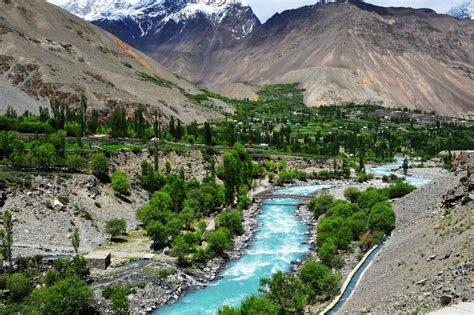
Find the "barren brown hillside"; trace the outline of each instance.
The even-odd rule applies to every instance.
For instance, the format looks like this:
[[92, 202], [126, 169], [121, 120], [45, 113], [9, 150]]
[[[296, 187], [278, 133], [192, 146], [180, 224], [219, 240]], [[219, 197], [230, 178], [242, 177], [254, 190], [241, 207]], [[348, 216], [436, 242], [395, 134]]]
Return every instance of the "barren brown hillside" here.
[[25, 110], [37, 112], [39, 106], [45, 106], [51, 98], [60, 98], [73, 106], [79, 102], [81, 93], [89, 98], [89, 107], [101, 109], [105, 115], [116, 106], [123, 106], [131, 113], [136, 107], [144, 105], [149, 113], [157, 109], [162, 113], [164, 119], [174, 116], [185, 122], [198, 121], [221, 116], [216, 112], [196, 105], [185, 95], [200, 93], [195, 86], [171, 73], [151, 59], [122, 42], [117, 38], [61, 9], [42, 0], [0, 0], [0, 109], [4, 111], [11, 104], [20, 114]]
[[246, 39], [237, 44], [208, 54], [203, 61], [200, 57], [195, 60], [178, 58], [185, 44], [181, 43], [174, 51], [175, 59], [169, 57], [169, 46], [166, 51], [149, 52], [158, 60], [164, 58], [168, 67], [187, 74], [192, 73], [192, 79], [235, 97], [240, 95], [231, 92], [246, 90], [226, 87], [230, 84], [238, 82], [249, 82], [253, 84], [263, 84], [279, 82], [300, 82], [306, 90], [306, 100], [309, 105], [314, 106], [331, 103], [374, 101], [393, 107], [406, 107], [436, 112], [446, 115], [474, 114], [474, 20], [460, 21], [446, 15], [440, 15], [431, 10], [418, 10], [403, 8], [382, 8], [354, 1], [353, 3], [318, 5], [288, 11], [276, 15], [259, 27]]

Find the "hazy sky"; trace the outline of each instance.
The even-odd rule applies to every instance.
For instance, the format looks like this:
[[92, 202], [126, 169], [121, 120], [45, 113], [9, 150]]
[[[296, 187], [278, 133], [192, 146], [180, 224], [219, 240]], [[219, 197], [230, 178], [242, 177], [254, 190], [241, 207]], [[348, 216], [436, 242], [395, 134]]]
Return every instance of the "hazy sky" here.
[[[316, 0], [246, 0], [252, 7], [254, 11], [263, 22], [276, 12], [280, 12], [286, 9], [295, 8], [305, 5], [313, 4], [317, 2]], [[400, 6], [421, 8], [431, 8], [440, 13], [445, 13], [454, 5], [464, 2], [466, 0], [366, 0], [366, 2], [384, 6]], [[67, 0], [49, 0], [50, 2], [58, 4], [67, 2]], [[132, 2], [136, 2], [136, 0], [129, 0]]]

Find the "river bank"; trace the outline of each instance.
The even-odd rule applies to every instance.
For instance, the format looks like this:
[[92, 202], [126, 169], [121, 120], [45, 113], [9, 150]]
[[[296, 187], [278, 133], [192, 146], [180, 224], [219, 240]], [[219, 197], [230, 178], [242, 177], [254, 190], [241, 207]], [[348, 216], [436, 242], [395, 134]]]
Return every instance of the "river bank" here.
[[373, 312], [378, 313], [390, 310], [398, 313], [427, 312], [438, 308], [442, 305], [474, 299], [473, 281], [474, 275], [472, 232], [472, 225], [474, 206], [471, 200], [447, 209], [443, 202], [449, 191], [458, 191], [461, 180], [467, 176], [465, 172], [446, 174], [436, 179], [431, 183], [398, 200], [393, 203], [397, 216], [396, 230], [392, 233], [392, 237], [379, 254], [354, 291], [353, 295], [341, 309], [341, 314], [356, 312]]
[[[93, 286], [95, 293], [95, 302], [94, 307], [102, 313], [109, 313], [110, 307], [109, 302], [101, 296], [101, 287], [117, 284], [124, 286], [133, 286], [135, 292], [129, 296], [130, 309], [133, 314], [146, 314], [167, 304], [172, 304], [179, 300], [189, 290], [205, 288], [210, 283], [218, 278], [218, 274], [228, 263], [241, 257], [254, 237], [258, 224], [255, 218], [262, 213], [262, 206], [259, 201], [243, 211], [243, 221], [244, 233], [234, 238], [234, 246], [221, 257], [214, 258], [199, 268], [185, 269], [178, 268], [173, 261], [165, 262], [163, 255], [159, 255], [156, 260], [147, 260], [141, 259], [137, 261], [125, 262], [116, 266], [112, 265], [107, 272], [94, 279]], [[274, 188], [267, 179], [258, 182], [256, 186], [249, 192], [249, 199], [253, 199], [255, 195], [266, 191], [271, 192]], [[159, 270], [176, 270], [173, 274], [165, 276], [159, 275]], [[153, 273], [154, 268], [157, 272]]]
[[[137, 287], [136, 292], [129, 297], [131, 309], [134, 313], [143, 313], [150, 312], [163, 306], [175, 303], [187, 292], [197, 289], [202, 289], [219, 279], [219, 274], [231, 261], [235, 261], [242, 257], [248, 250], [251, 243], [259, 226], [256, 217], [262, 213], [262, 203], [255, 203], [248, 209], [244, 211], [244, 235], [234, 238], [234, 247], [222, 257], [216, 258], [199, 268], [182, 270], [176, 268], [173, 263], [166, 263], [155, 261], [146, 261], [134, 262], [125, 267], [116, 274], [101, 279], [96, 282], [96, 296], [99, 301], [97, 308], [106, 311], [108, 307], [107, 302], [100, 297], [100, 287], [116, 283], [123, 284], [144, 283], [144, 287]], [[362, 190], [371, 187], [381, 188], [388, 185], [380, 180], [376, 179], [367, 183], [359, 183], [352, 180], [339, 180], [317, 181], [297, 182], [286, 187], [293, 186], [303, 187], [314, 185], [327, 185], [332, 187], [327, 187], [319, 192], [329, 193], [340, 199], [344, 199], [343, 192], [348, 186], [355, 186]], [[310, 246], [305, 256], [292, 261], [291, 271], [296, 272], [304, 261], [310, 257], [317, 257], [315, 245], [317, 222], [307, 207], [303, 205], [294, 210], [299, 221], [309, 227], [306, 235], [308, 239], [304, 244]], [[344, 254], [344, 265], [342, 272], [344, 279], [359, 262], [361, 254], [356, 245], [355, 252]], [[252, 190], [250, 197], [263, 192], [271, 193], [276, 190], [285, 189], [285, 187], [274, 187], [267, 181], [262, 181]], [[154, 275], [149, 272], [150, 268], [175, 268], [176, 272], [165, 277]]]

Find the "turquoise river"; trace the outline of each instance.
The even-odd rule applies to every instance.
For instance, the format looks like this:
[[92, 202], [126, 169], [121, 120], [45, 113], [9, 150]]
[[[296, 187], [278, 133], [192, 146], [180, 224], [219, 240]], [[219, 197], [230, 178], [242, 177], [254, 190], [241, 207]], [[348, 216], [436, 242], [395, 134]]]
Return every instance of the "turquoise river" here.
[[[169, 314], [175, 315], [214, 314], [223, 304], [238, 305], [247, 296], [258, 293], [260, 278], [267, 277], [279, 270], [288, 271], [291, 267], [292, 262], [303, 257], [309, 251], [309, 246], [303, 243], [308, 240], [308, 226], [301, 222], [295, 214], [298, 204], [295, 199], [271, 199], [264, 202], [262, 214], [257, 217], [259, 225], [254, 238], [245, 254], [240, 259], [230, 262], [220, 273], [220, 279], [210, 284], [206, 288], [191, 291], [184, 295], [176, 304], [163, 307], [155, 313], [160, 315]], [[276, 192], [297, 195], [309, 195], [330, 185], [315, 185], [286, 188]]]
[[[247, 296], [258, 293], [260, 278], [267, 277], [279, 270], [287, 271], [291, 269], [292, 262], [303, 257], [309, 251], [309, 246], [305, 244], [308, 239], [308, 226], [299, 220], [295, 213], [299, 203], [293, 199], [269, 199], [264, 202], [262, 212], [257, 218], [259, 225], [254, 238], [245, 254], [239, 259], [230, 262], [219, 274], [219, 280], [211, 283], [205, 288], [188, 291], [176, 304], [165, 306], [154, 313], [158, 315], [186, 315], [215, 314], [220, 307], [225, 304], [236, 306]], [[300, 186], [285, 188], [277, 191], [278, 194], [309, 195], [325, 188], [332, 187], [328, 185], [314, 185], [312, 186]], [[369, 171], [379, 176], [388, 175], [403, 164], [403, 159], [399, 158], [395, 163], [370, 168]], [[416, 186], [422, 186], [428, 183], [431, 179], [415, 177], [407, 177], [407, 181]], [[350, 295], [350, 291], [344, 293]]]

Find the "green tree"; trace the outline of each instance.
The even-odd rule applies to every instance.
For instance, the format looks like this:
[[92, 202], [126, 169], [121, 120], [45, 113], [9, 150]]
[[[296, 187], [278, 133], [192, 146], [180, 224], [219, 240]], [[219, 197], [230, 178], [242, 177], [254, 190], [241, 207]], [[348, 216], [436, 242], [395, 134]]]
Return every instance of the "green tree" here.
[[147, 225], [146, 228], [147, 233], [153, 241], [154, 243], [154, 247], [159, 248], [163, 248], [169, 244], [169, 240], [170, 234], [168, 227], [162, 223], [158, 221], [153, 221]]
[[238, 235], [242, 235], [244, 232], [244, 228], [242, 222], [242, 218], [241, 214], [237, 211], [232, 211], [230, 212], [224, 212], [219, 215], [218, 216], [216, 221], [218, 227], [224, 227], [231, 231], [234, 234]]
[[93, 292], [86, 282], [75, 277], [69, 277], [58, 282], [49, 288], [35, 289], [31, 295], [30, 302], [39, 313], [44, 314], [59, 315], [68, 314], [80, 314], [85, 312], [88, 308], [93, 298]]
[[382, 202], [374, 205], [370, 211], [369, 216], [369, 225], [372, 229], [384, 232], [387, 235], [392, 231], [395, 226], [395, 214], [390, 204], [386, 202]]
[[99, 112], [95, 109], [93, 109], [91, 113], [91, 116], [89, 120], [87, 125], [88, 131], [91, 134], [96, 134], [99, 128]]
[[224, 158], [224, 179], [226, 203], [228, 205], [232, 205], [235, 201], [235, 197], [241, 182], [240, 179], [241, 165], [240, 161], [234, 152], [229, 151], [225, 153]]
[[113, 173], [112, 178], [112, 186], [114, 190], [115, 191], [120, 194], [125, 195], [129, 194], [129, 184], [127, 174], [121, 171], [118, 171]]
[[71, 240], [74, 250], [77, 256], [80, 245], [80, 236], [78, 228], [76, 227], [72, 235]]
[[360, 194], [357, 201], [358, 204], [361, 209], [369, 210], [372, 206], [380, 202], [382, 202], [387, 201], [387, 197], [382, 191], [375, 188], [370, 188]]
[[308, 205], [309, 208], [313, 213], [316, 219], [327, 212], [334, 205], [335, 201], [334, 197], [330, 195], [326, 194], [319, 197], [313, 198], [310, 201]]
[[260, 279], [260, 290], [263, 294], [263, 296], [267, 298], [279, 308], [278, 314], [301, 314], [307, 302], [307, 298], [305, 286], [299, 278], [290, 273], [285, 273], [281, 271], [278, 271], [269, 278]]
[[321, 260], [324, 264], [330, 267], [334, 267], [337, 262], [336, 260], [338, 252], [338, 249], [333, 239], [326, 239], [322, 244], [318, 246], [318, 253]]
[[240, 308], [242, 314], [249, 315], [278, 315], [278, 306], [272, 303], [268, 298], [255, 295], [251, 295], [253, 296], [248, 297], [243, 300]]
[[57, 153], [54, 146], [49, 143], [41, 144], [35, 143], [31, 150], [31, 156], [34, 162], [34, 166], [40, 169], [46, 169], [51, 167], [55, 165], [57, 161]]
[[111, 136], [115, 138], [123, 138], [128, 137], [128, 129], [126, 115], [125, 110], [118, 108], [116, 108], [113, 112], [110, 120], [111, 132]]
[[299, 277], [303, 283], [309, 287], [311, 292], [311, 296], [314, 301], [315, 296], [322, 295], [326, 295], [332, 297], [338, 294], [341, 284], [341, 278], [335, 275], [329, 267], [321, 263], [314, 260], [315, 259], [310, 259], [304, 263], [299, 272]]
[[61, 101], [57, 99], [54, 99], [50, 101], [50, 105], [52, 110], [53, 117], [52, 126], [53, 124], [56, 129], [64, 129], [66, 117], [65, 116], [66, 105]]
[[10, 293], [9, 299], [13, 302], [20, 302], [29, 295], [32, 290], [30, 279], [22, 274], [18, 273], [16, 274], [12, 274], [7, 276], [6, 281], [6, 288]]
[[220, 228], [215, 231], [208, 234], [206, 238], [208, 242], [209, 246], [209, 249], [217, 255], [219, 255], [223, 254], [226, 250], [230, 249], [232, 242], [231, 232], [226, 228]]
[[144, 109], [140, 106], [139, 108], [135, 110], [134, 115], [134, 127], [137, 138], [142, 139], [144, 139], [145, 135], [146, 121], [143, 115]]
[[400, 198], [410, 193], [414, 190], [415, 190], [415, 187], [407, 183], [403, 182], [398, 182], [396, 183], [391, 185], [384, 190], [390, 200], [391, 199]]
[[322, 244], [325, 240], [329, 239], [333, 239], [339, 250], [340, 249], [347, 249], [349, 245], [353, 238], [352, 229], [349, 219], [338, 216], [333, 216], [325, 218], [318, 224], [317, 231], [317, 241], [318, 245]]
[[158, 221], [163, 223], [167, 222], [170, 216], [172, 207], [172, 200], [169, 194], [165, 192], [160, 191], [153, 194], [149, 204], [143, 207], [138, 210], [137, 215], [138, 219], [146, 225], [147, 225], [155, 221]]
[[121, 287], [117, 287], [119, 288], [114, 289], [110, 297], [110, 299], [112, 303], [111, 307], [115, 314], [120, 315], [126, 315], [130, 314], [129, 311], [129, 306], [128, 295], [129, 291], [127, 288]]
[[80, 136], [83, 137], [86, 135], [87, 131], [87, 106], [88, 108], [87, 102], [87, 98], [84, 94], [83, 96], [82, 94], [80, 102], [79, 117], [79, 123], [81, 127], [81, 132]]
[[123, 219], [116, 218], [110, 220], [106, 222], [106, 233], [110, 235], [110, 240], [119, 236], [121, 236], [125, 234], [127, 229], [127, 224], [125, 220]]
[[355, 187], [348, 187], [344, 192], [344, 197], [349, 201], [353, 203], [355, 203], [357, 200], [360, 194], [360, 190]]
[[4, 229], [0, 231], [0, 235], [2, 243], [1, 244], [1, 250], [4, 260], [8, 262], [8, 271], [13, 270], [12, 255], [13, 235], [13, 219], [10, 211], [6, 209], [3, 213], [3, 223]]
[[362, 211], [358, 211], [358, 212], [353, 213], [350, 218], [350, 224], [352, 228], [353, 234], [353, 239], [356, 240], [358, 239], [360, 235], [366, 231], [367, 231], [368, 227], [368, 218], [366, 212]]
[[66, 157], [65, 156], [66, 148], [66, 144], [67, 142], [66, 137], [67, 135], [65, 131], [61, 130], [60, 130], [50, 136], [50, 141], [51, 143], [54, 147], [58, 156], [62, 158]]
[[209, 122], [205, 122], [204, 127], [204, 144], [208, 146], [212, 145], [212, 129]]
[[100, 153], [97, 153], [90, 158], [89, 166], [92, 173], [94, 175], [98, 178], [102, 180], [106, 180], [108, 178], [109, 168], [109, 162], [107, 158], [104, 154]]

